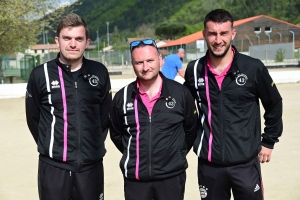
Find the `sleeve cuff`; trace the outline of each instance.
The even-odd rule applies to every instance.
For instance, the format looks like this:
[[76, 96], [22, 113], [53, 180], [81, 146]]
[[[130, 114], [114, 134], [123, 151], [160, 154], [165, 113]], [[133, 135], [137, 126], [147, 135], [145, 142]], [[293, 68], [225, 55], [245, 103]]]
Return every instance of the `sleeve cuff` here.
[[271, 142], [263, 138], [261, 144], [261, 145], [270, 149], [273, 149], [274, 148], [274, 144], [276, 143], [272, 142]]

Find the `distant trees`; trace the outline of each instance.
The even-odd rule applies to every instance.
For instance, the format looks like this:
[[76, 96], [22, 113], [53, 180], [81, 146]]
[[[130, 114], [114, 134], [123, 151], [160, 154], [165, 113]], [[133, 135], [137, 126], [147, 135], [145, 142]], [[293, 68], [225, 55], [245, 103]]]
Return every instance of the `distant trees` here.
[[179, 36], [181, 36], [185, 34], [187, 29], [185, 25], [183, 24], [167, 23], [163, 23], [156, 27], [155, 31], [155, 35], [156, 35], [162, 38], [163, 39], [174, 39]]
[[135, 32], [137, 37], [145, 37], [154, 38], [155, 34], [155, 31], [150, 24], [143, 24], [137, 28]]
[[[108, 21], [112, 27], [117, 26], [122, 37], [139, 37], [139, 35], [146, 35], [150, 38], [149, 34], [144, 34], [147, 27], [154, 29], [160, 25], [158, 24], [183, 24], [187, 29], [185, 34], [189, 34], [194, 33], [203, 29], [203, 21], [206, 14], [213, 9], [220, 8], [224, 8], [231, 12], [235, 20], [237, 20], [263, 14], [267, 15], [296, 24], [300, 23], [300, 0], [271, 0], [267, 1], [257, 0], [188, 0], [153, 0], [149, 1], [141, 0], [130, 0], [126, 1], [114, 0], [85, 0], [80, 4], [72, 5], [71, 7], [76, 9], [78, 14], [84, 17], [88, 24], [90, 31], [90, 35], [93, 40], [96, 38], [96, 31], [98, 31], [100, 36], [101, 36], [107, 33], [106, 22]], [[158, 37], [176, 37], [178, 36], [166, 35]], [[138, 27], [143, 27], [141, 31], [137, 31]]]

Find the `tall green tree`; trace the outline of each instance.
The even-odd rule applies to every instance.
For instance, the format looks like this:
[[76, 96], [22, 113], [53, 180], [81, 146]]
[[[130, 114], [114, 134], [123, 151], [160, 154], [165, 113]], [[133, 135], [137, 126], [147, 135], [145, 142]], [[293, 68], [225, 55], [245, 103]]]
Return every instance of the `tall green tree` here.
[[[2, 59], [3, 55], [14, 53], [21, 50], [29, 47], [29, 45], [34, 44], [37, 40], [37, 36], [42, 32], [44, 28], [49, 26], [49, 21], [59, 18], [64, 11], [64, 7], [59, 7], [60, 3], [60, 0], [1, 0], [0, 3], [0, 56], [0, 80], [3, 80]], [[50, 17], [43, 17], [55, 10], [59, 10], [55, 14]]]

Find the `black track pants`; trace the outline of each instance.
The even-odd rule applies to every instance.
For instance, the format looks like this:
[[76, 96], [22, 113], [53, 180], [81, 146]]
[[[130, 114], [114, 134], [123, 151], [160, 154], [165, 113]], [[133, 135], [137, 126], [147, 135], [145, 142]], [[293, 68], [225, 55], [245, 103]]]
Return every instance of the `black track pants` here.
[[145, 181], [131, 180], [124, 178], [124, 183], [125, 199], [128, 200], [183, 200], [184, 198], [184, 194], [186, 177], [186, 173], [185, 172], [179, 175], [168, 179], [152, 181]]
[[39, 161], [38, 178], [38, 182], [39, 198], [42, 200], [100, 200], [104, 200], [103, 173], [103, 164], [102, 162], [98, 165], [86, 171], [75, 173], [55, 167], [46, 163]]
[[204, 200], [230, 200], [231, 194], [231, 189], [235, 200], [263, 200], [263, 186], [261, 176], [261, 170], [259, 161], [257, 157], [251, 161], [247, 163], [233, 166], [222, 166], [218, 165], [199, 159], [198, 164], [198, 181], [201, 199]]

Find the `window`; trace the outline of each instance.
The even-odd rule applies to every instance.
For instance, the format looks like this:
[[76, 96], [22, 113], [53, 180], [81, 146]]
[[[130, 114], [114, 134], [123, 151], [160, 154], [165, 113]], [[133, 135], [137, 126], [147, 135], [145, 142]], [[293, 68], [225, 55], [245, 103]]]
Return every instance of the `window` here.
[[259, 27], [255, 27], [254, 29], [254, 33], [257, 34], [261, 33], [261, 28]]
[[272, 28], [270, 27], [265, 27], [265, 32], [268, 33], [272, 32]]
[[257, 32], [259, 31], [260, 33], [261, 29], [260, 27], [256, 27], [255, 26], [254, 31]]

